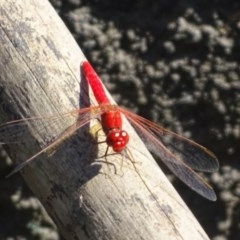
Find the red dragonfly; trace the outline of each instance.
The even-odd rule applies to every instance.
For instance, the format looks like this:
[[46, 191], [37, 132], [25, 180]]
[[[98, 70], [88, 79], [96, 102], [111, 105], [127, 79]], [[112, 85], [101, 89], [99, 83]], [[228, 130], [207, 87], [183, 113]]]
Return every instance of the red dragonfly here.
[[[217, 171], [219, 167], [217, 159], [214, 154], [204, 147], [191, 140], [170, 131], [142, 117], [116, 105], [112, 105], [105, 92], [100, 79], [88, 61], [84, 61], [81, 65], [81, 71], [91, 87], [95, 97], [99, 105], [86, 108], [78, 109], [62, 114], [57, 117], [51, 117], [48, 119], [56, 121], [64, 117], [73, 116], [77, 116], [79, 120], [69, 127], [66, 133], [62, 134], [58, 137], [46, 147], [36, 154], [17, 166], [8, 176], [17, 172], [36, 158], [36, 157], [52, 148], [61, 142], [74, 132], [88, 123], [94, 118], [101, 118], [101, 122], [103, 130], [106, 135], [107, 151], [110, 146], [116, 153], [120, 153], [125, 150], [130, 139], [129, 135], [126, 131], [122, 129], [122, 114], [128, 119], [150, 151], [160, 158], [169, 169], [181, 180], [194, 191], [206, 198], [215, 202], [216, 198], [214, 190], [204, 180], [201, 176], [197, 174], [194, 170], [200, 171], [211, 172]], [[7, 138], [1, 143], [7, 143], [9, 139], [16, 139], [16, 137], [22, 130], [21, 126], [29, 122], [45, 119], [42, 117], [32, 117], [13, 121], [0, 125], [0, 136], [4, 136]]]

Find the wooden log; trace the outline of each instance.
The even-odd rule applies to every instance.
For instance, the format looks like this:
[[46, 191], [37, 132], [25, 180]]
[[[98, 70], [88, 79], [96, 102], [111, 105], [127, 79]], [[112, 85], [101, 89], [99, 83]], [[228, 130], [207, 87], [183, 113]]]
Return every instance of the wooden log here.
[[[167, 179], [130, 126], [125, 121], [125, 129], [131, 134], [130, 148], [136, 162], [135, 164], [119, 155], [108, 156], [107, 159], [110, 164], [106, 164], [104, 158], [97, 158], [103, 155], [106, 149], [106, 144], [95, 145], [88, 137], [89, 126], [67, 140], [51, 152], [45, 152], [36, 160], [24, 168], [21, 173], [28, 186], [39, 199], [57, 226], [62, 236], [66, 239], [112, 239], [116, 240], [132, 239], [159, 239], [209, 239], [202, 228]], [[0, 116], [1, 122], [7, 121], [20, 117], [56, 115], [89, 104], [89, 99], [80, 74], [80, 62], [84, 60], [84, 56], [74, 40], [48, 1], [17, 1], [9, 0], [0, 2], [0, 99], [1, 103]], [[23, 143], [8, 145], [8, 150], [15, 164], [23, 161], [43, 148], [49, 140], [61, 133], [78, 119], [73, 115], [70, 122], [63, 118], [60, 122], [39, 120], [36, 124], [29, 124], [24, 132]], [[91, 93], [90, 95], [91, 102], [95, 103]]]

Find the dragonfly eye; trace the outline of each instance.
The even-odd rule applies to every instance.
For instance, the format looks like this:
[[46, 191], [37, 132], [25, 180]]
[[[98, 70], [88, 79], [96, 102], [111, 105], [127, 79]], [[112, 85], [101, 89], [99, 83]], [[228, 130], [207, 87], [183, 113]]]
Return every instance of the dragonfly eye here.
[[123, 130], [115, 129], [114, 129], [110, 131], [109, 132], [107, 136], [107, 140], [106, 141], [108, 145], [112, 147], [115, 152], [121, 152], [126, 146], [129, 141], [129, 136], [127, 132]]

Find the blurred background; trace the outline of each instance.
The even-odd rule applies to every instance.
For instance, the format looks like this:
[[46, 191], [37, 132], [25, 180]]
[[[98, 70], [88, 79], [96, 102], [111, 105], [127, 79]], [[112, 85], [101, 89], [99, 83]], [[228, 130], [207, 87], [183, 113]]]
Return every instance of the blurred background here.
[[[208, 180], [215, 190], [219, 198], [215, 203], [204, 199], [189, 189], [176, 178], [166, 171], [177, 190], [212, 240], [240, 240], [240, 234], [240, 124], [240, 69], [239, 65], [240, 53], [240, 2], [229, 0], [202, 1], [190, 0], [175, 1], [167, 0], [158, 1], [124, 0], [120, 1], [94, 0], [50, 0], [52, 4], [73, 35], [86, 56], [101, 77], [105, 85], [117, 103], [163, 126], [193, 139], [214, 152], [220, 161], [220, 170], [216, 173], [202, 175]], [[40, 204], [17, 174], [9, 179], [0, 182], [0, 239], [39, 239], [44, 240], [61, 239], [56, 228]], [[0, 168], [2, 173], [10, 172], [11, 163], [4, 151], [1, 150]]]

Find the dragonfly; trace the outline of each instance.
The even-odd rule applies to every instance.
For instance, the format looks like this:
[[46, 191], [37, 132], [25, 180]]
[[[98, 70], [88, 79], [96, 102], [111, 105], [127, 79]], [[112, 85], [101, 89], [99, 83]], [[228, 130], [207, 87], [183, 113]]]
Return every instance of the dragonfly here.
[[[183, 182], [190, 188], [207, 199], [212, 201], [216, 201], [216, 195], [213, 189], [196, 171], [209, 172], [214, 172], [218, 170], [219, 166], [218, 160], [214, 154], [206, 148], [195, 142], [185, 137], [166, 129], [159, 125], [117, 105], [112, 105], [105, 91], [100, 78], [88, 61], [81, 62], [81, 70], [85, 79], [89, 84], [99, 105], [85, 108], [77, 109], [56, 116], [48, 117], [52, 121], [57, 121], [62, 118], [77, 116], [76, 122], [69, 127], [64, 133], [59, 136], [40, 151], [15, 167], [8, 177], [19, 171], [28, 164], [34, 160], [40, 155], [49, 150], [63, 141], [69, 136], [87, 124], [93, 119], [100, 119], [101, 125], [106, 137], [105, 141], [107, 145], [105, 156], [106, 156], [110, 147], [116, 153], [121, 153], [125, 151], [131, 138], [126, 130], [123, 129], [123, 115], [128, 119], [147, 147], [155, 156], [159, 157], [166, 166]], [[14, 139], [20, 134], [25, 123], [44, 120], [44, 117], [32, 117], [8, 122], [4, 124], [0, 125], [0, 135], [6, 136], [6, 143], [8, 138]], [[5, 142], [0, 139], [3, 145]]]

